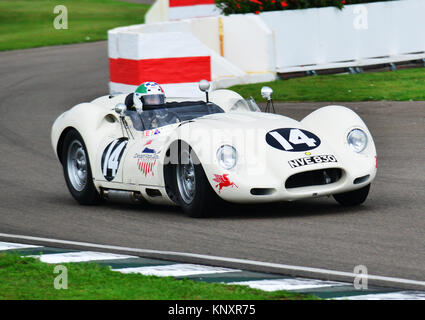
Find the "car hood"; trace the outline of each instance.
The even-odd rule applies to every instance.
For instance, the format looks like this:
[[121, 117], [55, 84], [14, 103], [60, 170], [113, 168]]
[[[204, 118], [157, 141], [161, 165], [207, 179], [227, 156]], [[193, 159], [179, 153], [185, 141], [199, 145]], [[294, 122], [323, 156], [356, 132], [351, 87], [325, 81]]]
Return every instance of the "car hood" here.
[[[233, 146], [237, 149], [240, 159], [244, 159], [256, 165], [261, 163], [265, 164], [269, 167], [287, 167], [293, 169], [288, 162], [295, 159], [312, 156], [327, 155], [332, 155], [339, 159], [337, 150], [342, 146], [332, 146], [327, 143], [325, 138], [320, 136], [317, 132], [307, 127], [302, 123], [291, 118], [275, 114], [251, 112], [225, 113], [209, 115], [196, 119], [190, 124], [191, 130], [193, 129], [210, 133], [205, 135], [206, 138], [199, 138], [196, 140], [202, 144], [201, 149], [207, 148], [214, 151], [225, 143]], [[292, 140], [295, 144], [289, 143]]]
[[285, 126], [289, 126], [298, 127], [302, 126], [300, 122], [285, 116], [268, 113], [252, 112], [230, 112], [226, 113], [218, 113], [209, 115], [193, 120], [203, 125], [207, 125], [219, 129], [262, 129], [266, 131]]
[[[212, 114], [191, 120], [180, 125], [176, 131], [181, 134], [181, 140], [186, 142], [196, 153], [212, 186], [214, 186], [214, 177], [225, 174], [242, 189], [242, 185], [259, 188], [279, 188], [288, 178], [297, 174], [309, 171], [334, 169], [340, 171], [347, 181], [351, 181], [368, 173], [375, 162], [375, 150], [372, 142], [370, 155], [356, 154], [347, 144], [346, 133], [354, 123], [345, 109], [331, 110], [333, 114], [338, 114], [338, 110], [344, 113], [341, 122], [348, 122], [347, 129], [339, 122], [325, 121], [328, 117], [323, 118], [317, 117], [316, 121], [299, 121], [280, 115], [264, 113], [250, 112]], [[236, 149], [237, 163], [233, 168], [226, 170], [220, 165], [219, 156], [220, 148], [224, 145], [230, 145]]]

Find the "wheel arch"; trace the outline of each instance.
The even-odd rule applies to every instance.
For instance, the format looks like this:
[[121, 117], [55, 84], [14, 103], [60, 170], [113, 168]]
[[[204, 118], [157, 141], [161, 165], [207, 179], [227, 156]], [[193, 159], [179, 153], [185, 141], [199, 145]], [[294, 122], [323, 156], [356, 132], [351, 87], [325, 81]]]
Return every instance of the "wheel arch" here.
[[[177, 192], [177, 187], [176, 182], [173, 178], [173, 171], [176, 164], [176, 160], [180, 160], [180, 154], [183, 147], [186, 147], [191, 149], [202, 170], [205, 175], [208, 175], [202, 163], [202, 159], [198, 155], [197, 150], [188, 142], [182, 139], [176, 139], [168, 145], [164, 158], [163, 175], [164, 179], [164, 183], [167, 194], [171, 200], [177, 203], [177, 199], [174, 192]], [[177, 150], [177, 156], [171, 154], [171, 150]], [[210, 185], [212, 189], [213, 187], [207, 177], [207, 179], [207, 180]]]
[[62, 132], [59, 137], [56, 148], [56, 153], [58, 158], [61, 163], [62, 164], [63, 164], [62, 153], [63, 153], [64, 141], [66, 136], [70, 131], [74, 130], [78, 132], [79, 131], [75, 128], [71, 126], [67, 127], [62, 131]]
[[[201, 159], [198, 155], [196, 149], [191, 146], [188, 142], [182, 139], [177, 139], [170, 143], [165, 154], [164, 160], [168, 162], [163, 166], [164, 174], [165, 189], [169, 198], [176, 203], [191, 217], [201, 218], [210, 216], [212, 213], [212, 208], [216, 208], [217, 205], [221, 205], [225, 203], [216, 192], [207, 177], [207, 175]], [[178, 190], [178, 182], [175, 178], [177, 163], [185, 159], [183, 155], [186, 147], [190, 154], [190, 158], [195, 160], [196, 183], [196, 191], [194, 197], [190, 203], [184, 203], [181, 194]], [[177, 156], [173, 158], [173, 153], [176, 152]]]
[[174, 167], [177, 163], [173, 163], [173, 159], [177, 159], [171, 155], [171, 150], [178, 150], [178, 158], [180, 158], [180, 154], [181, 146], [184, 145], [188, 147], [191, 147], [189, 143], [181, 139], [177, 139], [170, 143], [165, 153], [163, 170], [164, 184], [167, 194], [173, 202], [178, 203], [176, 194], [177, 190], [176, 182], [173, 178], [173, 173]]

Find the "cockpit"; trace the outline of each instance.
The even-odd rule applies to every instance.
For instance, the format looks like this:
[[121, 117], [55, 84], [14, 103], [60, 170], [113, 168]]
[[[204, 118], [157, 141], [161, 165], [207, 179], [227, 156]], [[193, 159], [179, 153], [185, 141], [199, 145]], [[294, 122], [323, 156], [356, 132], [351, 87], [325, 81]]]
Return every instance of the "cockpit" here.
[[125, 113], [132, 121], [134, 129], [140, 131], [149, 130], [172, 124], [190, 120], [211, 114], [220, 113], [224, 112], [221, 108], [213, 103], [207, 103], [203, 101], [189, 101], [185, 102], [170, 102], [154, 107], [151, 106], [148, 110], [144, 110], [141, 114], [135, 110], [127, 109]]

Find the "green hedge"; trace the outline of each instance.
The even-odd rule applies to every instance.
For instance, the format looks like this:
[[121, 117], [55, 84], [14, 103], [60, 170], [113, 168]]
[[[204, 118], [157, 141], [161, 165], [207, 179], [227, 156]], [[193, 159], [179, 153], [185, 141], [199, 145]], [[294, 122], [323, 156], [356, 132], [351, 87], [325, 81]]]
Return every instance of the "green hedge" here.
[[325, 7], [333, 6], [341, 9], [345, 6], [343, 5], [375, 2], [390, 1], [395, 1], [393, 0], [215, 0], [217, 8], [220, 8], [225, 15], [240, 13], [257, 13], [268, 11], [289, 10], [310, 8]]

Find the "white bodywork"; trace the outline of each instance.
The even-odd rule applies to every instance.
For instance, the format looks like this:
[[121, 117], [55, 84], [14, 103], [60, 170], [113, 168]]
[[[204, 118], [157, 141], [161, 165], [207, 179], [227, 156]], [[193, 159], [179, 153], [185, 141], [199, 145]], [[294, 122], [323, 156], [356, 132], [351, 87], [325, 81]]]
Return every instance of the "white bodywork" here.
[[[119, 117], [114, 110], [115, 105], [124, 101], [126, 95], [104, 96], [96, 99], [89, 103], [81, 103], [59, 116], [52, 128], [52, 144], [56, 154], [61, 147], [61, 139], [67, 128], [74, 128], [81, 134], [87, 149], [95, 186], [98, 190], [105, 189], [114, 189], [140, 192], [144, 199], [152, 203], [175, 204], [167, 194], [164, 173], [164, 162], [167, 151], [175, 140], [183, 140], [194, 150], [213, 189], [219, 196], [228, 201], [241, 203], [285, 201], [336, 194], [359, 189], [371, 183], [375, 177], [377, 169], [376, 151], [372, 136], [365, 124], [356, 113], [346, 107], [338, 106], [327, 106], [316, 110], [300, 121], [279, 115], [252, 111], [242, 105], [234, 111], [235, 102], [242, 98], [238, 93], [228, 90], [217, 90], [210, 93], [210, 100], [222, 108], [226, 112], [208, 115], [185, 122], [159, 127], [156, 135], [154, 130], [136, 131], [132, 126], [131, 118], [126, 117], [134, 138], [130, 137], [118, 165], [115, 177], [108, 182], [102, 171], [102, 158], [108, 145], [113, 141], [127, 135], [123, 131]], [[266, 142], [267, 133], [280, 128], [302, 129], [309, 132], [320, 138], [315, 147], [307, 151], [285, 151], [273, 147]], [[301, 172], [338, 167], [343, 172], [338, 181], [328, 184], [289, 188], [285, 188], [285, 183], [290, 176]], [[219, 164], [216, 155], [218, 149], [224, 145], [231, 145], [237, 150], [238, 160], [236, 165], [230, 170], [223, 169]], [[361, 128], [368, 136], [367, 148], [358, 154], [351, 149], [347, 142], [347, 134], [354, 128]], [[147, 145], [155, 151], [157, 159], [147, 174], [140, 169], [137, 156]], [[311, 163], [310, 158], [334, 156], [335, 161], [329, 162]], [[217, 176], [226, 174], [231, 184], [222, 186], [215, 180]], [[160, 191], [155, 196], [149, 195], [149, 189]], [[253, 190], [261, 190], [257, 195]], [[353, 183], [358, 177], [360, 182]], [[310, 160], [299, 160], [308, 157]]]

